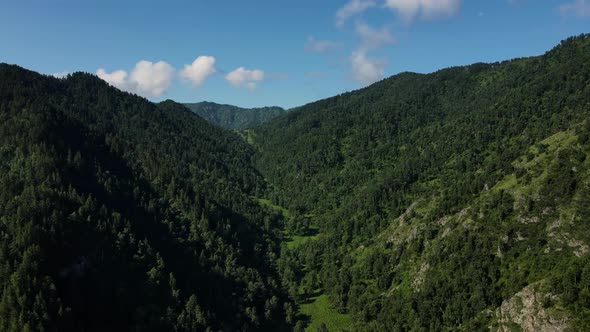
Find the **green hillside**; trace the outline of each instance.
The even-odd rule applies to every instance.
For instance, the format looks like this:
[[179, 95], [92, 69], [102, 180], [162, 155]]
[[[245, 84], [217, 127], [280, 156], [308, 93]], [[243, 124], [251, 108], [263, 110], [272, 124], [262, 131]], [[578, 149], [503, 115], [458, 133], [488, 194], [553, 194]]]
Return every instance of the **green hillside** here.
[[229, 105], [218, 104], [210, 102], [201, 102], [199, 103], [186, 103], [185, 106], [211, 123], [223, 128], [232, 129], [242, 129], [253, 128], [287, 112], [284, 109], [279, 107], [245, 108]]
[[[319, 228], [319, 235], [283, 253], [280, 267], [284, 283], [303, 308], [319, 294], [326, 295], [334, 312], [347, 313], [354, 324], [348, 329], [363, 331], [422, 331], [510, 329], [538, 330], [549, 329], [590, 330], [590, 266], [589, 262], [590, 206], [590, 35], [568, 39], [543, 56], [445, 69], [428, 75], [405, 73], [389, 78], [363, 89], [312, 103], [255, 129], [252, 136], [258, 151], [256, 160], [263, 174], [275, 188], [273, 203], [289, 209], [291, 216], [287, 225], [297, 235], [305, 235], [311, 227]], [[332, 318], [323, 317], [328, 327]]]
[[182, 106], [170, 101], [155, 105], [142, 98], [121, 92], [94, 76], [78, 73], [61, 80], [37, 74], [18, 67], [1, 64], [0, 69], [0, 261], [0, 331], [131, 331], [260, 330], [275, 330], [284, 324], [284, 303], [290, 303], [280, 288], [273, 264], [278, 251], [280, 217], [249, 198], [265, 193], [265, 183], [251, 162], [252, 149], [237, 136], [211, 125]]
[[365, 88], [289, 110], [262, 108], [251, 114], [231, 106], [206, 103], [183, 105], [169, 100], [156, 104], [112, 87], [93, 75], [78, 73], [60, 79], [41, 75], [13, 65], [0, 64], [0, 331], [569, 331], [590, 331], [590, 34], [567, 39], [542, 56], [444, 69], [430, 74], [402, 73]]

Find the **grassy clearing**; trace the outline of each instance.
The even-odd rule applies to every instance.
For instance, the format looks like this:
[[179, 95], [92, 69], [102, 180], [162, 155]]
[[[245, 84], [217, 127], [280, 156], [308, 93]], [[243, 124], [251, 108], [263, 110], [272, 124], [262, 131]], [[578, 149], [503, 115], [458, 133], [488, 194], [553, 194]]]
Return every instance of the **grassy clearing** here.
[[508, 190], [514, 188], [518, 183], [515, 174], [511, 174], [507, 176], [493, 187], [493, 190]]
[[291, 236], [287, 236], [287, 242], [286, 240], [287, 246], [290, 250], [291, 249], [295, 248], [304, 243], [310, 240], [316, 240], [318, 236], [317, 229], [313, 228], [310, 229], [312, 229], [312, 233], [313, 235], [306, 236], [296, 235]]
[[253, 146], [258, 149], [260, 147], [255, 143], [255, 139], [256, 135], [253, 130], [249, 129], [245, 129], [241, 130], [235, 131], [239, 136], [249, 144]]
[[314, 331], [323, 323], [326, 325], [329, 331], [341, 331], [350, 329], [352, 324], [352, 320], [349, 315], [339, 313], [333, 309], [331, 307], [327, 296], [322, 294], [318, 296], [310, 298], [306, 303], [300, 305], [300, 314], [305, 315], [309, 320], [309, 324], [306, 329], [306, 331]]
[[[292, 249], [310, 240], [316, 239], [318, 236], [318, 228], [310, 227], [310, 235], [302, 236], [304, 235], [290, 235], [287, 231], [283, 231], [284, 242], [286, 243], [288, 248]], [[273, 204], [270, 200], [262, 198], [252, 197], [252, 199], [256, 200], [261, 205], [269, 207], [274, 210], [282, 213], [285, 218], [291, 218], [290, 211], [283, 207]], [[312, 215], [306, 215], [306, 217], [312, 217]]]
[[267, 206], [271, 208], [276, 211], [280, 211], [283, 215], [284, 217], [289, 218], [291, 217], [290, 212], [285, 208], [284, 207], [273, 204], [270, 200], [266, 199], [253, 197], [253, 199], [257, 200], [261, 205]]

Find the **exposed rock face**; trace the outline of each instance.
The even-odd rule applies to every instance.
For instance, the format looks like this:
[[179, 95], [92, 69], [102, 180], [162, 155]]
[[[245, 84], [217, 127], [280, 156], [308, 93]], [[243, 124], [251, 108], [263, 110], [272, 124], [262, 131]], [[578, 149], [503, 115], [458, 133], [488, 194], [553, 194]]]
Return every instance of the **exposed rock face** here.
[[430, 265], [427, 263], [422, 263], [421, 267], [420, 268], [416, 273], [414, 280], [412, 282], [412, 287], [413, 287], [415, 291], [419, 292], [421, 287], [425, 281], [426, 275], [430, 269]]
[[582, 241], [580, 240], [574, 239], [570, 239], [568, 242], [568, 246], [575, 248], [574, 253], [577, 257], [581, 257], [589, 252], [589, 246]]
[[501, 306], [496, 310], [495, 315], [498, 319], [498, 322], [496, 331], [503, 332], [514, 331], [513, 327], [518, 326], [523, 330], [529, 332], [553, 332], [564, 331], [567, 329], [569, 320], [565, 314], [557, 310], [544, 308], [544, 304], [552, 302], [556, 300], [556, 296], [549, 294], [542, 294], [536, 288], [537, 284], [533, 284], [526, 287], [508, 300], [503, 302]]

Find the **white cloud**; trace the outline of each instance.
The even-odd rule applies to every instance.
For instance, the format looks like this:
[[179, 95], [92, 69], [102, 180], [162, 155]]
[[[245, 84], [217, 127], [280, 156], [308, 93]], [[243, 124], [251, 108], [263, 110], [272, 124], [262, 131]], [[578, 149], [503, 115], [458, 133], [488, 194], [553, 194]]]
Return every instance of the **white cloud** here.
[[361, 13], [372, 7], [374, 7], [378, 4], [373, 0], [351, 0], [345, 5], [337, 10], [336, 15], [336, 22], [337, 26], [343, 26], [347, 19], [353, 16]]
[[118, 70], [108, 74], [103, 68], [97, 70], [97, 76], [119, 89], [131, 92], [147, 97], [158, 97], [165, 93], [169, 87], [174, 77], [175, 69], [169, 64], [163, 61], [159, 61], [155, 63], [143, 60], [137, 63], [129, 75], [125, 70]]
[[[376, 7], [390, 10], [397, 14], [398, 19], [408, 24], [417, 19], [432, 19], [438, 17], [453, 16], [460, 8], [462, 0], [351, 0], [336, 12], [336, 24], [341, 27], [350, 18], [360, 14], [371, 8]], [[375, 28], [358, 20], [355, 26], [355, 33], [359, 36], [361, 41], [356, 50], [352, 54], [349, 61], [351, 68], [351, 75], [353, 79], [364, 84], [371, 84], [383, 78], [385, 72], [386, 60], [371, 57], [370, 52], [379, 49], [384, 45], [393, 43], [394, 39], [391, 32], [391, 26], [384, 26], [380, 28]]]
[[366, 24], [361, 22], [357, 22], [355, 28], [356, 33], [361, 37], [362, 41], [362, 49], [374, 49], [386, 44], [392, 43], [394, 40], [388, 28], [383, 26], [381, 29], [376, 29]]
[[183, 70], [178, 74], [182, 77], [189, 80], [196, 86], [200, 86], [208, 76], [212, 75], [216, 72], [215, 65], [216, 59], [212, 56], [199, 56], [189, 65], [185, 65]]
[[64, 78], [71, 73], [68, 71], [61, 71], [63, 72], [59, 72], [51, 74], [51, 76], [53, 76], [57, 78]]
[[352, 74], [353, 79], [367, 85], [375, 82], [383, 78], [384, 74], [385, 63], [383, 60], [371, 58], [368, 58], [364, 51], [360, 50], [353, 53], [350, 59]]
[[174, 68], [163, 60], [155, 63], [143, 60], [138, 62], [130, 75], [130, 80], [136, 84], [138, 94], [149, 96], [161, 96], [169, 87], [174, 76]]
[[310, 36], [309, 36], [305, 45], [305, 50], [306, 52], [317, 53], [324, 53], [337, 47], [338, 43], [328, 40], [318, 40], [314, 38], [316, 37]]
[[264, 71], [256, 69], [252, 70], [247, 69], [243, 67], [239, 67], [225, 76], [225, 79], [232, 85], [236, 87], [246, 87], [252, 90], [256, 89], [256, 83], [264, 80], [265, 76]]
[[127, 80], [128, 75], [126, 71], [122, 70], [118, 70], [113, 72], [109, 74], [103, 68], [97, 69], [96, 75], [111, 85], [123, 90], [129, 91], [130, 89], [129, 83]]
[[460, 6], [462, 0], [385, 0], [385, 6], [396, 12], [407, 22], [409, 22], [418, 17], [429, 19], [441, 16], [451, 16], [456, 13]]
[[584, 0], [575, 0], [575, 1], [561, 5], [559, 8], [560, 13], [565, 16], [570, 15], [574, 15], [580, 17], [590, 17], [590, 1]]
[[383, 45], [392, 43], [394, 40], [388, 28], [384, 27], [377, 29], [358, 21], [355, 26], [355, 30], [361, 39], [361, 44], [357, 50], [353, 52], [350, 61], [352, 78], [357, 81], [364, 84], [370, 84], [382, 79], [384, 75], [385, 61], [369, 57], [368, 52], [377, 49]]

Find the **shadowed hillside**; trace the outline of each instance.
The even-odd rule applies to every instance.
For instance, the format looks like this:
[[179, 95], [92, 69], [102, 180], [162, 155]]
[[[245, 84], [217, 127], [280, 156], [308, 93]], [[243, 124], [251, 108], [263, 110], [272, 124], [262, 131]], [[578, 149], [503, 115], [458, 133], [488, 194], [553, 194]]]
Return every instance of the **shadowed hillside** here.
[[0, 72], [0, 236], [0, 331], [97, 331], [162, 330], [189, 331], [211, 329], [273, 330], [283, 325], [283, 297], [272, 265], [278, 251], [280, 217], [269, 212], [248, 197], [265, 193], [265, 184], [251, 162], [252, 149], [237, 136], [211, 125], [179, 104], [168, 102], [155, 105], [142, 98], [121, 92], [94, 76], [78, 73], [61, 80], [40, 75], [15, 66], [1, 64]]

